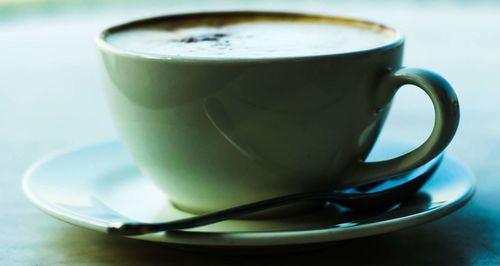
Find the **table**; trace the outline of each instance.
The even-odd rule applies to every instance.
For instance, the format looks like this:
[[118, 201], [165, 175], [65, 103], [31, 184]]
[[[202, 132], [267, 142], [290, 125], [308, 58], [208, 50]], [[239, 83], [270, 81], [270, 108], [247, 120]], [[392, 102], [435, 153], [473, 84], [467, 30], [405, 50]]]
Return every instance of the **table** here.
[[[349, 264], [440, 265], [500, 265], [500, 183], [497, 179], [500, 147], [500, 4], [492, 1], [475, 4], [468, 2], [401, 2], [384, 1], [375, 3], [366, 1], [356, 2], [300, 1], [267, 1], [208, 1], [201, 3], [173, 1], [123, 5], [113, 4], [84, 6], [74, 10], [67, 8], [13, 14], [0, 11], [0, 170], [0, 221], [0, 265], [36, 265], [101, 264], [140, 265], [155, 264], [182, 265], [215, 264], [219, 265], [294, 264]], [[396, 26], [407, 34], [405, 65], [428, 68], [441, 73], [454, 85], [461, 101], [462, 118], [460, 128], [448, 152], [468, 165], [477, 176], [478, 186], [476, 195], [468, 205], [451, 215], [427, 224], [387, 234], [339, 242], [317, 250], [287, 254], [243, 256], [192, 253], [150, 243], [110, 236], [69, 225], [44, 214], [27, 201], [22, 193], [20, 183], [24, 170], [39, 157], [53, 150], [76, 144], [84, 144], [117, 137], [103, 97], [98, 57], [92, 38], [104, 26], [137, 17], [184, 11], [235, 8], [294, 10], [348, 15], [381, 21]], [[398, 94], [381, 140], [400, 140], [418, 144], [427, 137], [432, 126], [433, 113], [431, 103], [422, 92], [409, 86]]]

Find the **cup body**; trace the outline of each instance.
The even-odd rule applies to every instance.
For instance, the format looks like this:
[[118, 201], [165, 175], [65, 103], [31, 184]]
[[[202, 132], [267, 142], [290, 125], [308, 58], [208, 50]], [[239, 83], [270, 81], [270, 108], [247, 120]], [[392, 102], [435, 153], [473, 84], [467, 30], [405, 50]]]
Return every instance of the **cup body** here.
[[387, 115], [390, 104], [380, 110], [371, 103], [377, 89], [380, 76], [389, 69], [398, 69], [401, 65], [404, 40], [400, 37], [384, 46], [351, 53], [283, 58], [243, 59], [157, 58], [131, 54], [111, 48], [101, 40], [100, 51], [105, 68], [106, 94], [118, 131], [141, 171], [159, 186], [177, 206], [196, 213], [207, 212], [286, 194], [333, 188], [346, 167], [355, 160], [366, 157], [375, 142]]

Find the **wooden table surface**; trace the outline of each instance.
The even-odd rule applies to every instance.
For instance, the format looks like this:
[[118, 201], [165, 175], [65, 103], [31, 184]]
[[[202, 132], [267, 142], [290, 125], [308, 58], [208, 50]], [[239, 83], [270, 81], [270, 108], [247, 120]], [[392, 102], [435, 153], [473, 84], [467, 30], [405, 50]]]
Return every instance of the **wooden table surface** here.
[[[500, 265], [500, 179], [500, 4], [492, 1], [481, 4], [445, 2], [434, 4], [429, 1], [403, 4], [384, 1], [377, 3], [365, 1], [352, 3], [348, 2], [335, 4], [327, 1], [255, 2], [206, 1], [201, 3], [171, 1], [161, 4], [144, 4], [140, 6], [95, 5], [74, 10], [68, 8], [13, 14], [0, 12], [0, 219], [0, 265], [34, 265], [101, 264], [138, 265], [163, 263], [170, 265], [182, 265], [215, 264], [219, 265], [294, 264], [339, 264], [450, 265]], [[183, 11], [222, 9], [238, 8], [296, 10], [348, 15], [382, 21], [399, 28], [407, 35], [405, 65], [432, 69], [444, 75], [455, 87], [461, 101], [462, 121], [458, 132], [448, 152], [469, 166], [477, 176], [478, 184], [476, 195], [468, 205], [451, 215], [424, 225], [386, 234], [339, 242], [318, 250], [289, 254], [241, 256], [190, 253], [151, 243], [109, 236], [67, 224], [44, 214], [30, 203], [21, 191], [21, 178], [26, 168], [40, 156], [68, 145], [81, 144], [112, 138], [116, 136], [103, 96], [98, 57], [93, 42], [93, 36], [104, 26], [132, 18]], [[433, 112], [430, 102], [421, 91], [409, 86], [398, 94], [381, 141], [392, 139], [418, 144], [428, 136], [433, 122]]]

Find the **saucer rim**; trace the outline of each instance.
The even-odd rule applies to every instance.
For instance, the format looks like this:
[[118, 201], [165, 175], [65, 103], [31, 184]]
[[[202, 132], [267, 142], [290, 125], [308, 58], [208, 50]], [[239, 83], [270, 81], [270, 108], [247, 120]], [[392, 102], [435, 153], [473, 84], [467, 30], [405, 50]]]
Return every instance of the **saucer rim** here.
[[[447, 215], [464, 206], [472, 197], [475, 193], [477, 181], [469, 167], [458, 160], [446, 154], [444, 159], [460, 165], [467, 174], [470, 185], [467, 192], [448, 204], [405, 216], [348, 227], [327, 227], [307, 229], [276, 231], [245, 232], [241, 231], [221, 232], [180, 231], [165, 233], [157, 233], [126, 237], [129, 238], [157, 242], [186, 245], [222, 247], [226, 246], [241, 247], [277, 246], [304, 244], [311, 244], [336, 241], [386, 233], [426, 223]], [[90, 150], [107, 145], [124, 145], [119, 140], [112, 139], [84, 144], [74, 145], [49, 153], [35, 161], [25, 172], [22, 178], [22, 191], [34, 205], [47, 214], [69, 224], [101, 232], [106, 233], [109, 223], [105, 221], [101, 221], [87, 215], [82, 215], [60, 207], [36, 195], [30, 188], [30, 180], [37, 170], [45, 164], [62, 156], [85, 150]]]

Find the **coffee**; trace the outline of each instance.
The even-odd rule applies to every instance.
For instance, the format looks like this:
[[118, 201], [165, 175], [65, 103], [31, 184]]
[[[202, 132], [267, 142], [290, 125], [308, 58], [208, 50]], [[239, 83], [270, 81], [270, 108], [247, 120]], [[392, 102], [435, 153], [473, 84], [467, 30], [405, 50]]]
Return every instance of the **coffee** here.
[[398, 36], [395, 32], [382, 26], [374, 24], [329, 17], [274, 14], [219, 14], [215, 15], [193, 16], [155, 20], [150, 22], [127, 25], [117, 29], [106, 37], [106, 41], [115, 47], [129, 52], [164, 57], [176, 56], [218, 58], [224, 57], [231, 58], [249, 58], [288, 57], [310, 55], [333, 54], [364, 50], [384, 45], [393, 41]]

